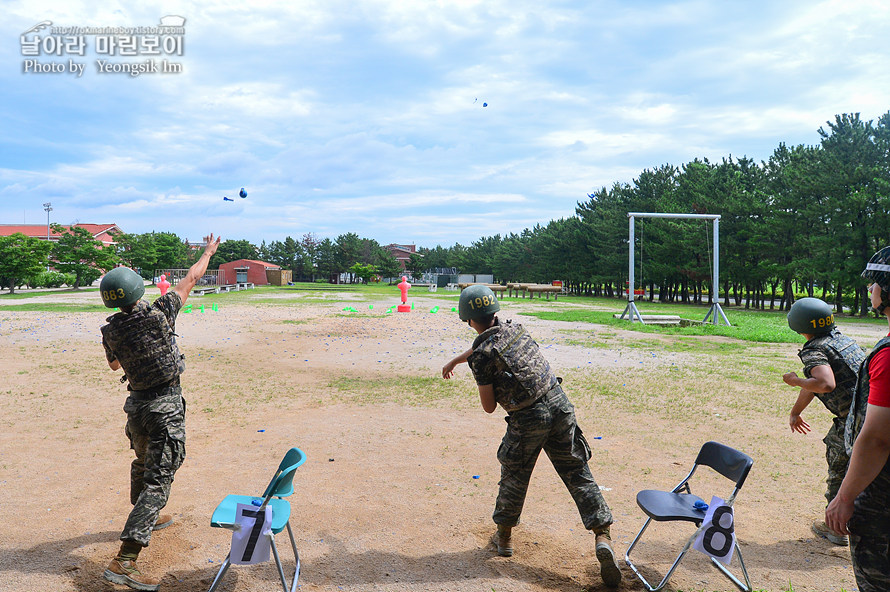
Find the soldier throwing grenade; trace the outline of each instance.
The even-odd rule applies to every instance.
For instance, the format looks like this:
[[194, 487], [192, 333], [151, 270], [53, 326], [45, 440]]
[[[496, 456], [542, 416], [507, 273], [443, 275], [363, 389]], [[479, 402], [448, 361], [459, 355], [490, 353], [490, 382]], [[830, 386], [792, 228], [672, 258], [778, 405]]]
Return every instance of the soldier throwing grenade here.
[[107, 318], [108, 324], [101, 328], [107, 361], [112, 371], [123, 367], [128, 383], [128, 397], [124, 406], [127, 417], [126, 432], [136, 456], [131, 465], [130, 499], [133, 506], [120, 537], [122, 545], [102, 576], [108, 581], [151, 592], [159, 589], [158, 580], [144, 575], [137, 569], [136, 560], [142, 548], [148, 546], [152, 531], [168, 526], [173, 520], [172, 516], [159, 514], [167, 502], [175, 472], [185, 459], [185, 402], [182, 396], [179, 377], [184, 370], [184, 360], [175, 341], [175, 320], [196, 282], [204, 275], [210, 259], [221, 243], [211, 233], [203, 254], [174, 288], [150, 304], [142, 299], [145, 283], [137, 273], [126, 267], [115, 268], [106, 274], [99, 285], [104, 305], [111, 308], [119, 307], [122, 311]]
[[518, 524], [532, 472], [540, 451], [544, 450], [575, 501], [585, 527], [596, 534], [595, 550], [604, 584], [617, 588], [622, 577], [611, 546], [610, 529], [612, 515], [586, 463], [591, 455], [588, 444], [576, 422], [574, 409], [535, 341], [521, 325], [507, 321], [502, 323], [495, 314], [500, 308], [497, 298], [488, 286], [474, 285], [462, 290], [459, 301], [459, 318], [479, 333], [470, 349], [451, 360], [442, 369], [442, 378], [449, 379], [458, 364], [467, 361], [476, 381], [483, 410], [492, 414], [499, 403], [508, 414], [508, 427], [497, 454], [501, 467], [501, 478], [493, 518], [498, 528], [493, 538], [500, 556], [513, 555], [512, 528]]
[[[804, 379], [792, 371], [783, 375], [784, 382], [791, 386], [800, 387], [799, 395], [790, 413], [789, 424], [792, 431], [805, 434], [811, 430], [809, 425], [800, 415], [814, 398], [818, 397], [829, 411], [835, 415], [832, 426], [824, 438], [828, 468], [826, 499], [829, 504], [836, 495], [844, 477], [849, 459], [844, 444], [845, 425], [856, 384], [857, 374], [866, 355], [862, 348], [850, 338], [841, 334], [835, 325], [831, 307], [820, 299], [808, 297], [795, 301], [787, 316], [789, 327], [808, 339], [798, 354], [804, 365]], [[817, 521], [812, 526], [813, 532], [835, 544], [846, 546], [848, 542], [847, 537], [828, 528], [824, 521]]]

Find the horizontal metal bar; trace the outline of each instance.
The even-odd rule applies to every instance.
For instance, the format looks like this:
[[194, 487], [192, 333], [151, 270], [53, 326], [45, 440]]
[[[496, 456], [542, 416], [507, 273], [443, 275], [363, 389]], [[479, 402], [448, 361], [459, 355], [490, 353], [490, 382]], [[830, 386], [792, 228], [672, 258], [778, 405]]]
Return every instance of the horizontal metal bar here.
[[674, 218], [697, 219], [720, 219], [721, 215], [711, 214], [698, 214], [652, 213], [629, 212], [627, 217], [639, 217], [662, 218]]

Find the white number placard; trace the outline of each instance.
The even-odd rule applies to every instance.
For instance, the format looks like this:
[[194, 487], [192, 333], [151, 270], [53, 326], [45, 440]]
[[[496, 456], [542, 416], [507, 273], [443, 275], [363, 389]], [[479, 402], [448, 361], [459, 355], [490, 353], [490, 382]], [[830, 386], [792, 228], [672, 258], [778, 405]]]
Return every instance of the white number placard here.
[[231, 564], [254, 564], [268, 561], [270, 557], [271, 541], [271, 526], [273, 514], [272, 508], [268, 506], [262, 510], [255, 506], [244, 504], [237, 504], [235, 527], [233, 531], [230, 558]]
[[730, 563], [735, 548], [736, 540], [733, 508], [725, 504], [724, 500], [713, 496], [703, 522], [703, 529], [693, 545], [694, 548], [726, 565]]

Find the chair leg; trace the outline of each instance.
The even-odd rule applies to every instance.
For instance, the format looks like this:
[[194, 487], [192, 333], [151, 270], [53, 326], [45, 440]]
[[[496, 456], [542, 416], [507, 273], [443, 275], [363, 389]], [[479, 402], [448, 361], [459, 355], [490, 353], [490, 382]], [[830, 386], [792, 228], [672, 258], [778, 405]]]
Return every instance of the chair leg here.
[[630, 559], [630, 554], [652, 521], [649, 517], [646, 521], [626, 551], [625, 556], [625, 562], [641, 581], [650, 592], [654, 592], [660, 588], [653, 588]]
[[752, 592], [752, 587], [750, 581], [742, 556], [738, 543], [736, 543], [735, 551], [738, 556], [743, 576], [745, 580], [744, 584], [725, 566], [723, 564], [712, 557], [711, 559], [712, 563], [738, 587], [744, 592]]
[[214, 592], [218, 586], [231, 564], [230, 559], [230, 553], [226, 558], [217, 574], [208, 591], [209, 592]]
[[647, 519], [643, 526], [625, 553], [625, 561], [630, 568], [650, 592], [655, 592], [662, 589], [667, 583], [674, 572], [691, 547], [699, 532], [698, 529], [692, 534], [670, 568], [664, 576], [660, 583], [655, 586], [651, 585], [640, 572], [630, 559], [630, 554], [644, 532], [652, 521], [652, 517]]
[[295, 592], [298, 585], [300, 570], [300, 560], [292, 530], [288, 521], [286, 524], [287, 529], [295, 559], [295, 569], [292, 582], [291, 591], [289, 592]]
[[281, 581], [282, 587], [283, 592], [289, 592], [286, 581], [283, 568], [274, 538], [274, 536], [271, 537], [271, 548]]

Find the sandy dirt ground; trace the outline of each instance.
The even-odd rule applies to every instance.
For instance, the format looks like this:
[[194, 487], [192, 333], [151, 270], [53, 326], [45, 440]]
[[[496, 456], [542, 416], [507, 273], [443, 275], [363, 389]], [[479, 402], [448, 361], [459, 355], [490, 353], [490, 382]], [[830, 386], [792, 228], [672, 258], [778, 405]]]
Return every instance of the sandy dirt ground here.
[[[181, 314], [177, 327], [188, 368], [182, 380], [187, 401], [187, 460], [177, 474], [168, 508], [177, 523], [155, 534], [138, 562], [145, 572], [162, 578], [162, 591], [205, 591], [228, 551], [230, 532], [209, 527], [210, 513], [226, 493], [260, 494], [286, 449], [298, 445], [309, 459], [297, 472], [292, 517], [302, 561], [300, 591], [604, 591], [594, 554], [594, 537], [584, 530], [572, 501], [544, 455], [539, 459], [520, 526], [514, 530], [515, 556], [499, 558], [489, 542], [499, 469], [495, 454], [504, 429], [503, 413], [484, 414], [466, 365], [450, 383], [440, 379], [441, 364], [467, 348], [474, 334], [450, 310], [451, 302], [412, 295], [412, 313], [384, 314], [391, 302], [368, 302], [344, 292], [313, 300], [297, 293], [282, 304], [220, 303], [219, 310]], [[726, 355], [667, 347], [667, 339], [582, 324], [547, 322], [519, 314], [536, 303], [506, 302], [501, 317], [518, 319], [529, 328], [564, 381], [593, 452], [591, 468], [615, 516], [613, 539], [621, 557], [644, 520], [634, 498], [641, 488], [669, 489], [685, 475], [700, 445], [711, 438], [746, 451], [756, 462], [736, 505], [737, 534], [755, 590], [855, 590], [848, 550], [813, 537], [809, 527], [824, 509], [824, 434], [831, 418], [815, 403], [806, 414], [815, 431], [807, 436], [791, 435], [786, 417], [797, 393], [781, 384], [781, 372], [799, 369], [795, 345], [744, 346], [729, 369]], [[129, 446], [124, 434], [124, 388], [105, 364], [99, 331], [106, 313], [18, 312], [0, 306], [0, 590], [11, 592], [124, 590], [101, 579], [102, 571], [119, 546], [118, 537], [129, 509]], [[693, 551], [674, 575], [667, 590], [706, 591], [735, 589], [701, 554]], [[663, 570], [691, 529], [659, 525], [635, 552], [651, 577]], [[231, 569], [220, 589], [229, 592], [272, 590], [279, 585], [274, 563]], [[698, 494], [729, 495], [729, 481], [716, 480]], [[44, 298], [54, 302], [99, 300], [94, 292]], [[644, 590], [626, 565], [622, 590]], [[863, 345], [875, 343], [882, 331], [880, 327], [855, 335]], [[289, 546], [279, 536], [285, 568], [294, 568]], [[775, 380], [764, 383], [764, 363]], [[714, 339], [715, 352], [728, 340]], [[7, 305], [40, 300], [4, 300]]]

